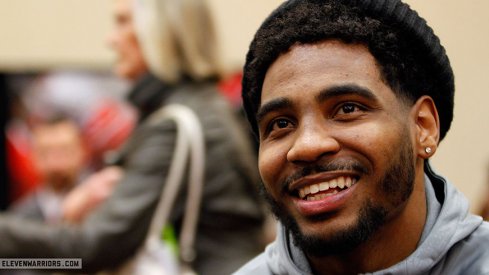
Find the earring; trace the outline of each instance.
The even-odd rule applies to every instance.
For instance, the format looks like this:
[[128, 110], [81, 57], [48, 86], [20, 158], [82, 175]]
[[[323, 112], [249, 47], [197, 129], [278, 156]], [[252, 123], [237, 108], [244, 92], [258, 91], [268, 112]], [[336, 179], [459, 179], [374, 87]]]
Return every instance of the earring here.
[[432, 151], [431, 147], [427, 147], [426, 146], [425, 151], [427, 154], [431, 154], [432, 152]]

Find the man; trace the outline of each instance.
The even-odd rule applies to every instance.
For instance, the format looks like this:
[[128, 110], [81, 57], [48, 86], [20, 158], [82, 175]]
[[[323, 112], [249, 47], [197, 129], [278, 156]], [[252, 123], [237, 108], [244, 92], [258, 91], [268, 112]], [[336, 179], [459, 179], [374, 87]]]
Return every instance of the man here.
[[82, 137], [77, 125], [69, 119], [64, 117], [56, 117], [34, 126], [32, 133], [33, 160], [42, 180], [40, 187], [30, 195], [14, 204], [11, 210], [15, 214], [36, 220], [40, 220], [50, 223], [56, 223], [60, 221], [62, 217], [62, 203], [67, 193], [83, 179], [88, 167], [87, 149], [82, 141]]
[[452, 120], [454, 87], [453, 74], [446, 54], [432, 30], [418, 14], [400, 1], [288, 0], [267, 18], [256, 34], [247, 56], [243, 81], [243, 99], [249, 122], [259, 138], [259, 168], [264, 184], [264, 193], [280, 223], [277, 239], [260, 255], [235, 274], [487, 274], [489, 270], [489, 225], [470, 213], [467, 201], [447, 180], [433, 172], [428, 161], [449, 129]]

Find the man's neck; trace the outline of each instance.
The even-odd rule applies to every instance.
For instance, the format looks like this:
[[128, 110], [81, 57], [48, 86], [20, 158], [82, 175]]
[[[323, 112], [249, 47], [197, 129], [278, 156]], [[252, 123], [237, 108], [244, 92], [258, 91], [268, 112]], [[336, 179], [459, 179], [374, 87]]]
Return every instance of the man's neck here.
[[378, 271], [389, 267], [403, 260], [415, 251], [421, 238], [426, 220], [427, 211], [426, 198], [424, 184], [424, 173], [419, 173], [413, 192], [405, 207], [395, 218], [389, 220], [363, 244], [348, 253], [338, 254], [322, 257], [308, 257], [311, 267], [315, 274], [354, 274]]

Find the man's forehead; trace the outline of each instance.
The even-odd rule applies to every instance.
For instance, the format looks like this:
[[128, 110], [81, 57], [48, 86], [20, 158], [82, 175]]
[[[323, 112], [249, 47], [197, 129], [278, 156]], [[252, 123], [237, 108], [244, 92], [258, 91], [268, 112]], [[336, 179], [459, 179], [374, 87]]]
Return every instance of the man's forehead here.
[[[256, 113], [256, 117], [258, 124], [270, 113], [285, 111], [297, 114], [320, 110], [315, 107], [323, 108], [347, 101], [365, 105], [375, 109], [382, 110], [401, 119], [409, 112], [413, 105], [411, 101], [407, 101], [396, 92], [390, 86], [384, 79], [375, 59], [366, 47], [358, 44], [348, 44], [336, 41], [329, 41], [314, 45], [305, 45], [293, 48], [289, 54], [281, 56], [269, 71], [265, 80], [261, 96], [261, 100]], [[294, 51], [300, 51], [298, 55], [294, 55]], [[297, 60], [295, 63], [287, 59]]]
[[295, 45], [287, 52], [278, 57], [267, 70], [262, 88], [262, 93], [261, 98], [267, 97], [274, 94], [279, 95], [289, 90], [305, 90], [316, 89], [317, 91], [325, 89], [328, 86], [348, 85], [353, 84], [366, 87], [372, 86], [373, 87], [383, 84], [381, 73], [373, 56], [366, 47], [360, 44], [348, 44], [335, 40], [327, 40], [317, 43]]

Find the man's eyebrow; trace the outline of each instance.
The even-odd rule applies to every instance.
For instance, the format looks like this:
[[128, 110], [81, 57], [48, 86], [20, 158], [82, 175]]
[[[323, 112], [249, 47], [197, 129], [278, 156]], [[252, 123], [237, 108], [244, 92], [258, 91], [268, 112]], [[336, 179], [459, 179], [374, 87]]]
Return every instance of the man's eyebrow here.
[[[344, 84], [346, 85], [341, 85], [329, 87], [323, 90], [315, 97], [318, 102], [322, 102], [331, 98], [340, 96], [349, 95], [356, 95], [375, 101], [378, 99], [373, 92], [369, 89], [355, 84]], [[259, 108], [256, 114], [256, 121], [259, 123], [268, 113], [282, 109], [291, 108], [293, 104], [289, 99], [285, 98], [277, 98], [266, 103]]]
[[340, 96], [349, 95], [357, 95], [373, 101], [377, 101], [377, 97], [370, 89], [354, 84], [346, 84], [337, 86], [329, 87], [323, 90], [315, 97], [318, 102], [323, 102], [331, 98]]
[[268, 113], [279, 110], [289, 108], [291, 108], [292, 104], [292, 103], [289, 99], [285, 98], [277, 98], [266, 103], [259, 108], [256, 114], [256, 121], [259, 123]]

